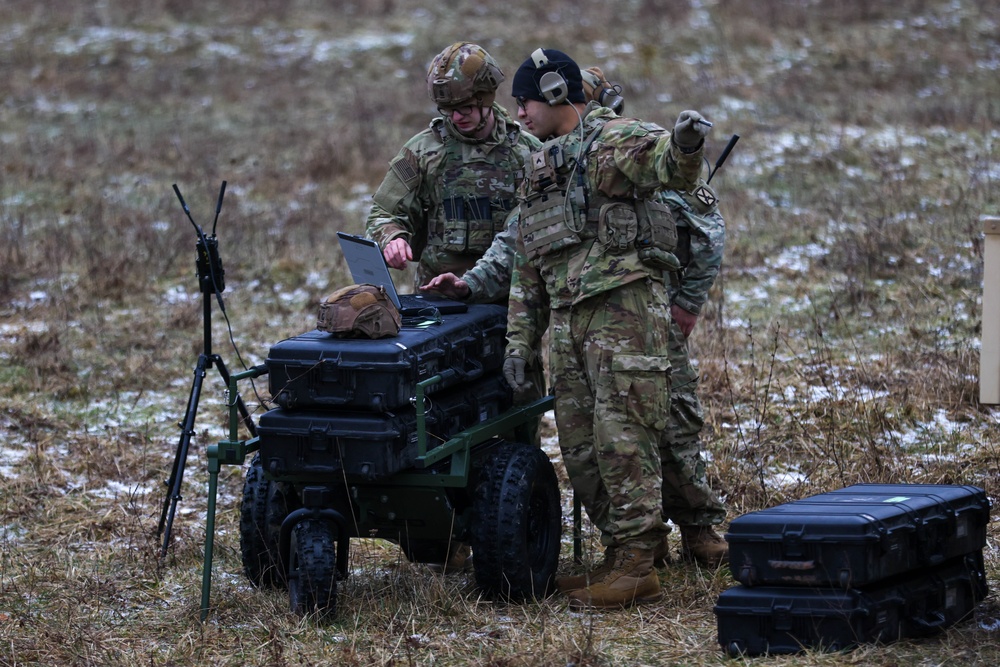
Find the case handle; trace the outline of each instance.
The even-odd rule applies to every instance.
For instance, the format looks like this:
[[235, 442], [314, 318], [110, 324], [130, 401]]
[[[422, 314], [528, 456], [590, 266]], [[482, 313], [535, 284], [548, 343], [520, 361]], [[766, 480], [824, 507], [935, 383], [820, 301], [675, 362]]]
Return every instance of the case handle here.
[[816, 560], [769, 560], [768, 565], [773, 569], [796, 570], [811, 570], [816, 568]]
[[935, 631], [943, 627], [946, 623], [946, 619], [943, 613], [939, 612], [935, 612], [931, 614], [931, 618], [925, 618], [913, 617], [910, 619], [913, 624], [925, 631], [930, 632]]

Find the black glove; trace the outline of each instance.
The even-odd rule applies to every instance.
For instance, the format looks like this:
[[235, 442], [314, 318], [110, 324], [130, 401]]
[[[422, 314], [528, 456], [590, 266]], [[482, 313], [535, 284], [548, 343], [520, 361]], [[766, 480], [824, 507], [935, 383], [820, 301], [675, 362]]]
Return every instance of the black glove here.
[[524, 358], [516, 356], [508, 356], [504, 359], [503, 368], [503, 373], [504, 377], [512, 389], [519, 392], [525, 390], [529, 386], [525, 381], [525, 374], [526, 362]]
[[691, 110], [685, 110], [680, 113], [676, 122], [673, 133], [674, 142], [683, 150], [691, 152], [700, 147], [708, 133], [710, 127], [699, 112]]

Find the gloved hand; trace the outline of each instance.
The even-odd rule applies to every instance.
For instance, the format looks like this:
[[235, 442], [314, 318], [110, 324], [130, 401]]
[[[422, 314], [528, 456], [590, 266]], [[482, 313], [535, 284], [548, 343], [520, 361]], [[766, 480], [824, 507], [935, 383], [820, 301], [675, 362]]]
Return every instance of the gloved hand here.
[[699, 147], [707, 135], [710, 127], [699, 112], [691, 110], [685, 110], [680, 113], [676, 122], [673, 133], [674, 142], [682, 149], [689, 151], [693, 151]]
[[508, 356], [504, 359], [503, 368], [503, 373], [504, 377], [508, 383], [514, 390], [519, 392], [527, 389], [529, 385], [525, 381], [526, 360], [522, 357], [514, 356]]

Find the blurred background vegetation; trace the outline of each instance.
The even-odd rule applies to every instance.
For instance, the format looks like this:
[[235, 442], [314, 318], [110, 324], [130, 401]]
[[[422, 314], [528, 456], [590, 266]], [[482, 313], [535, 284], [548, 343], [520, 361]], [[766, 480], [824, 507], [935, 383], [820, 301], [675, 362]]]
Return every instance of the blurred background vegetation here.
[[[508, 74], [497, 100], [514, 110], [508, 79], [538, 45], [564, 50], [584, 66], [597, 65], [624, 88], [628, 113], [669, 127], [682, 109], [698, 109], [714, 123], [707, 151], [713, 163], [732, 134], [742, 139], [714, 181], [729, 228], [724, 268], [693, 339], [709, 420], [706, 436], [713, 479], [738, 513], [858, 481], [967, 483], [1000, 490], [1000, 439], [995, 409], [977, 403], [984, 214], [1000, 214], [998, 123], [1000, 116], [1000, 7], [985, 0], [660, 0], [434, 3], [405, 0], [143, 0], [73, 3], [6, 0], [0, 7], [0, 430], [4, 459], [0, 508], [0, 664], [186, 664], [190, 662], [278, 664], [324, 660], [328, 635], [283, 616], [275, 599], [257, 615], [263, 594], [239, 582], [235, 524], [240, 478], [224, 479], [220, 570], [234, 575], [222, 603], [226, 627], [251, 626], [245, 633], [214, 628], [208, 636], [240, 650], [228, 653], [212, 648], [195, 622], [202, 533], [197, 513], [178, 523], [176, 551], [165, 568], [155, 560], [155, 522], [195, 359], [202, 348], [202, 305], [194, 269], [194, 232], [170, 186], [177, 183], [198, 223], [209, 230], [221, 181], [229, 182], [217, 229], [226, 275], [226, 314], [243, 363], [261, 363], [271, 343], [313, 327], [317, 301], [347, 280], [334, 232], [360, 233], [373, 191], [400, 145], [428, 123], [435, 110], [424, 89], [425, 65], [447, 44], [464, 39], [484, 45]], [[710, 603], [729, 582], [681, 571], [676, 586], [683, 624], [666, 609], [614, 646], [634, 617], [613, 615], [583, 629], [553, 602], [530, 608], [527, 636], [504, 631], [480, 664], [547, 664], [576, 650], [577, 664], [709, 664], [717, 660]], [[385, 615], [428, 629], [459, 616], [488, 629], [497, 623], [467, 589], [431, 591], [414, 584], [413, 597], [376, 602], [360, 590], [356, 632], [371, 649], [337, 654], [344, 664], [465, 664], [476, 642], [397, 648], [409, 631]], [[936, 664], [960, 656], [967, 663], [994, 664], [996, 605], [995, 593], [979, 613], [982, 621], [937, 643], [855, 654], [864, 664]], [[203, 506], [202, 446], [220, 436], [219, 398], [200, 413], [197, 446], [189, 461], [191, 508]], [[216, 351], [238, 368], [223, 317], [216, 316]], [[987, 563], [992, 587], [998, 588], [996, 529], [992, 527]], [[74, 542], [90, 545], [82, 579]], [[809, 655], [800, 664], [842, 664]], [[549, 636], [533, 624], [556, 624]]]

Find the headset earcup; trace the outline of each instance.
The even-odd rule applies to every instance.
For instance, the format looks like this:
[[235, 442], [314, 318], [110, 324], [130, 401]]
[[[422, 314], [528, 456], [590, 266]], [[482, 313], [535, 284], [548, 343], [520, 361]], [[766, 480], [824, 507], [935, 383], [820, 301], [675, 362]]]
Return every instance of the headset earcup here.
[[540, 92], [551, 107], [562, 103], [566, 101], [568, 94], [568, 87], [563, 77], [556, 72], [546, 72], [542, 76], [539, 82]]

